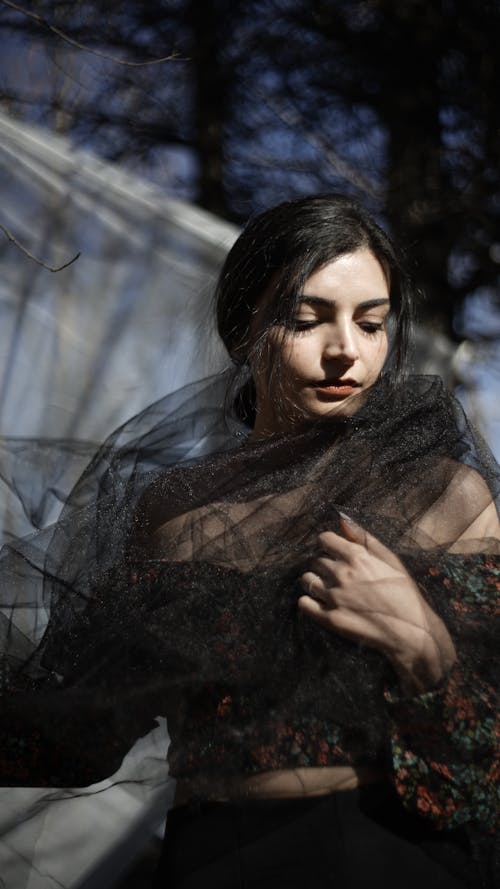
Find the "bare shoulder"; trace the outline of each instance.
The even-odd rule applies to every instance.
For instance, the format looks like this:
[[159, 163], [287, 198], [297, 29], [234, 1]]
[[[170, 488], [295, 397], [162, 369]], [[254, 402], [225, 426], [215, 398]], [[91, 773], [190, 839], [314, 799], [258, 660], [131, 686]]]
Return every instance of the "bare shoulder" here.
[[193, 558], [193, 527], [196, 516], [194, 511], [177, 516], [164, 523], [155, 530], [152, 536], [150, 546], [153, 556], [176, 561], [187, 561]]
[[498, 511], [488, 484], [478, 471], [464, 464], [454, 463], [453, 472], [449, 472], [450, 464], [447, 460], [448, 482], [434, 503], [418, 521], [416, 530], [418, 534], [438, 545], [446, 545], [452, 551], [462, 551], [466, 541], [479, 541], [487, 539], [493, 539], [500, 542], [500, 521]]

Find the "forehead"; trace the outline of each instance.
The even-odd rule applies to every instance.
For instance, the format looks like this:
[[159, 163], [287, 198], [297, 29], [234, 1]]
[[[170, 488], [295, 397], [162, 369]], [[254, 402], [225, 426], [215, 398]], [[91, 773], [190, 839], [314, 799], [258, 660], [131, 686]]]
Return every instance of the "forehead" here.
[[386, 273], [379, 261], [369, 249], [361, 249], [351, 253], [345, 254], [323, 265], [309, 276], [304, 285], [301, 295], [321, 297], [337, 302], [379, 299], [389, 300], [389, 284]]

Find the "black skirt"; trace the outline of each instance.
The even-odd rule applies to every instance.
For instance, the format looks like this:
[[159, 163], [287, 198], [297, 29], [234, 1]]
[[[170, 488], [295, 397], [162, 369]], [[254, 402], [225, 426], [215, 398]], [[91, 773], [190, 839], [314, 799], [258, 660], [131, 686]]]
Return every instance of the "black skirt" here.
[[421, 819], [406, 813], [389, 785], [377, 784], [318, 797], [301, 799], [193, 803], [173, 809], [168, 816], [164, 844], [155, 889], [300, 889], [420, 889], [461, 889], [480, 886], [480, 880], [469, 851], [467, 838], [461, 830], [435, 831]]

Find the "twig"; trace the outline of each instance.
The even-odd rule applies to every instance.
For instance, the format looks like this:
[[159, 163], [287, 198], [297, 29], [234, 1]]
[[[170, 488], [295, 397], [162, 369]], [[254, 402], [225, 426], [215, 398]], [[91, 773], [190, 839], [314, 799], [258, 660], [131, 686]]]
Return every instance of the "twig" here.
[[323, 152], [328, 161], [340, 176], [373, 197], [379, 198], [383, 192], [371, 181], [338, 155], [317, 132], [310, 132], [303, 118], [296, 108], [286, 107], [272, 98], [258, 91], [258, 95], [265, 104], [278, 116], [280, 120], [293, 130], [300, 129], [305, 140], [314, 147]]
[[140, 67], [159, 64], [168, 61], [178, 60], [179, 56], [175, 53], [169, 56], [150, 60], [134, 62], [119, 58], [113, 55], [102, 52], [79, 42], [55, 26], [38, 14], [19, 5], [11, 0], [0, 0], [3, 5], [11, 8], [41, 25], [72, 46], [82, 51], [87, 52], [120, 65], [131, 67]]
[[8, 240], [12, 243], [30, 259], [44, 268], [52, 272], [59, 272], [73, 264], [81, 255], [79, 252], [68, 261], [61, 266], [55, 267], [50, 266], [30, 252], [24, 245], [20, 243], [7, 227], [0, 223], [0, 230], [4, 233]]

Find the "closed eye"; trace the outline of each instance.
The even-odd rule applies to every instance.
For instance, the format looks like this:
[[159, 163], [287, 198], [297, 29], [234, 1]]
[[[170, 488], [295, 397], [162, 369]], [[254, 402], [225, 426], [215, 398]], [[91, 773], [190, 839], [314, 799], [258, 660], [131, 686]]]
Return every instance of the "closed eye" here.
[[292, 318], [289, 324], [290, 329], [297, 332], [304, 331], [311, 329], [315, 327], [321, 323], [321, 320], [317, 318], [309, 320], [293, 319]]
[[379, 322], [381, 323], [364, 321], [365, 322], [359, 322], [359, 326], [363, 332], [369, 335], [375, 334], [380, 331], [384, 330], [384, 322]]

